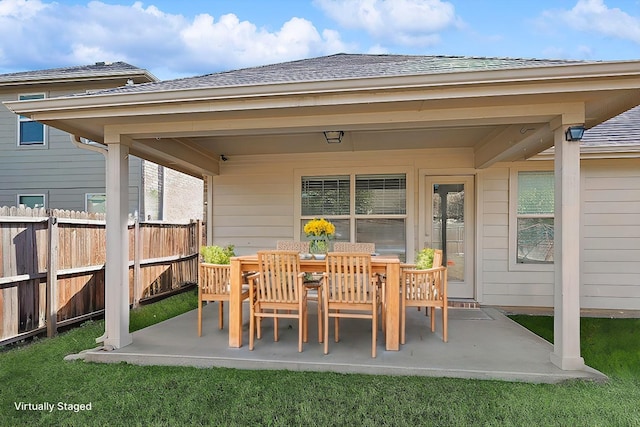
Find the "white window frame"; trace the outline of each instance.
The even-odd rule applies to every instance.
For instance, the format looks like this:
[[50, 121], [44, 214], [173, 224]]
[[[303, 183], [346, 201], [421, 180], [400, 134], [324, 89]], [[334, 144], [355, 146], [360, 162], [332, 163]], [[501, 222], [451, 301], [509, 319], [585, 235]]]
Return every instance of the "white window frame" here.
[[[24, 116], [18, 115], [17, 120], [16, 145], [22, 149], [40, 149], [47, 148], [48, 142], [48, 132], [46, 124], [42, 124], [43, 128], [43, 139], [42, 143], [26, 144], [21, 144], [21, 123], [32, 122], [36, 122], [30, 118]], [[46, 93], [42, 92], [37, 92], [33, 93], [22, 93], [18, 95], [18, 100], [21, 100], [21, 97], [26, 96], [42, 96], [42, 99], [46, 99]]]
[[[517, 230], [518, 216], [517, 212], [518, 196], [518, 176], [519, 172], [549, 172], [554, 173], [553, 165], [549, 165], [536, 162], [536, 165], [530, 165], [510, 168], [509, 191], [509, 267], [509, 271], [536, 271], [545, 272], [543, 271], [553, 272], [555, 268], [555, 263], [517, 263]], [[549, 216], [554, 218], [554, 215]]]
[[[316, 168], [295, 169], [294, 174], [295, 183], [294, 204], [294, 236], [296, 241], [302, 233], [302, 221], [313, 217], [301, 215], [302, 209], [302, 176], [349, 176], [350, 186], [350, 215], [330, 216], [336, 219], [349, 219], [350, 227], [350, 234], [349, 241], [356, 242], [356, 219], [365, 219], [381, 218], [394, 219], [401, 218], [405, 220], [405, 248], [407, 257], [414, 253], [414, 184], [413, 168], [386, 168], [358, 167], [346, 169], [330, 168]], [[406, 213], [399, 215], [368, 215], [355, 213], [355, 194], [356, 176], [363, 175], [387, 175], [405, 174], [406, 180]]]
[[106, 193], [85, 193], [84, 200], [84, 210], [85, 212], [89, 212], [88, 206], [89, 204], [89, 198], [92, 196], [104, 196], [105, 198], [105, 214], [106, 212]]
[[20, 206], [21, 205], [20, 201], [21, 197], [42, 197], [43, 204], [42, 208], [46, 208], [46, 203], [47, 203], [45, 194], [31, 193], [18, 193], [16, 199], [16, 206]]

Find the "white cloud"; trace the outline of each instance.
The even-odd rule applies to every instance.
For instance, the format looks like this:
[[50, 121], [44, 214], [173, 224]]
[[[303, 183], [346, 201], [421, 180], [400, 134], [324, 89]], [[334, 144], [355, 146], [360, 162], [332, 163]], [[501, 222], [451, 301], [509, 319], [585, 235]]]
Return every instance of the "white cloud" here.
[[559, 20], [565, 25], [579, 31], [590, 33], [598, 33], [607, 36], [632, 41], [636, 43], [640, 43], [640, 16], [633, 16], [625, 12], [618, 8], [610, 8], [605, 4], [604, 0], [578, 0], [576, 4], [572, 9], [564, 11], [550, 11], [544, 14], [547, 19], [555, 20]]
[[44, 4], [39, 0], [2, 0], [0, 3], [0, 18], [9, 17], [13, 17], [21, 19], [28, 19], [34, 16], [39, 12], [47, 8], [49, 5]]
[[85, 5], [71, 6], [37, 0], [0, 0], [0, 39], [12, 41], [3, 44], [0, 59], [0, 69], [15, 71], [92, 63], [98, 61], [124, 61], [150, 70], [162, 78], [202, 74], [228, 69], [334, 53], [351, 49], [341, 40], [339, 32], [331, 30], [318, 31], [309, 20], [294, 17], [283, 24], [278, 30], [270, 31], [247, 21], [242, 21], [234, 14], [222, 15], [217, 19], [207, 14], [201, 14], [192, 19], [179, 15], [166, 13], [154, 6], [143, 7], [143, 3], [139, 1], [130, 6], [113, 5], [94, 0]]
[[362, 29], [378, 40], [390, 41], [396, 44], [414, 46], [427, 46], [437, 44], [440, 39], [438, 33], [452, 27], [460, 26], [461, 22], [456, 15], [454, 6], [450, 2], [439, 0], [315, 0], [314, 3], [341, 26], [352, 29]]
[[295, 17], [284, 23], [279, 30], [272, 32], [259, 28], [247, 21], [241, 21], [233, 14], [222, 15], [217, 22], [211, 15], [205, 14], [196, 17], [192, 23], [180, 31], [180, 37], [192, 63], [204, 61], [229, 67], [234, 66], [244, 66], [290, 60], [317, 54], [333, 53], [343, 50], [345, 47], [336, 31], [327, 30], [320, 34], [311, 22], [305, 19]]

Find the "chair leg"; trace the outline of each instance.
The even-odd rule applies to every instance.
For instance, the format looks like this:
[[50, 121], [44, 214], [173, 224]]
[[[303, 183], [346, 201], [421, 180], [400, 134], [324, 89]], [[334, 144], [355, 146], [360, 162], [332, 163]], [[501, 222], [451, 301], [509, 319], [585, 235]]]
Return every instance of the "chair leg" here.
[[[335, 317], [334, 320], [334, 338], [336, 343], [339, 342], [339, 317]], [[339, 310], [336, 310], [336, 313], [339, 313]]]
[[405, 304], [401, 304], [400, 323], [400, 344], [405, 344], [406, 326], [406, 309], [404, 305]]
[[374, 307], [372, 315], [372, 358], [376, 358], [377, 342], [377, 309], [378, 308]]
[[323, 320], [322, 309], [323, 305], [322, 304], [322, 300], [320, 291], [318, 291], [317, 307], [317, 311], [318, 333], [318, 342], [321, 343], [323, 342]]
[[446, 301], [445, 304], [442, 309], [442, 314], [443, 320], [442, 318], [443, 324], [443, 340], [444, 342], [448, 342], [448, 309]]
[[435, 307], [431, 307], [430, 309], [431, 313], [431, 332], [435, 332]]
[[224, 301], [219, 301], [219, 329], [221, 329], [222, 330], [224, 326]]
[[380, 296], [381, 304], [381, 328], [384, 334], [386, 330], [386, 282], [383, 282], [381, 288], [381, 298]]
[[308, 341], [308, 303], [306, 300], [304, 304], [300, 309], [300, 310], [303, 322], [302, 324], [304, 328], [303, 342], [307, 343]]
[[261, 338], [261, 327], [262, 319], [263, 318], [259, 317], [256, 319], [257, 327], [256, 334], [256, 338], [260, 340]]
[[306, 327], [305, 323], [306, 313], [301, 303], [299, 304], [298, 315], [299, 315], [298, 320], [298, 330], [299, 328], [298, 335], [298, 351], [301, 352], [303, 351], [303, 340], [305, 339], [306, 331]]
[[[274, 326], [274, 341], [277, 342], [278, 342], [279, 338], [278, 331], [278, 326], [279, 322], [278, 321], [278, 317], [274, 317], [274, 322], [273, 320]], [[274, 309], [274, 314], [277, 314], [277, 309]]]
[[202, 301], [199, 297], [198, 302], [198, 336], [201, 337], [202, 335]]
[[328, 302], [325, 300], [323, 307], [324, 323], [324, 354], [328, 354], [329, 349], [328, 348], [328, 341], [329, 317]]
[[250, 313], [249, 337], [249, 349], [251, 352], [254, 348], [255, 323], [256, 321], [255, 312], [252, 304], [251, 306]]

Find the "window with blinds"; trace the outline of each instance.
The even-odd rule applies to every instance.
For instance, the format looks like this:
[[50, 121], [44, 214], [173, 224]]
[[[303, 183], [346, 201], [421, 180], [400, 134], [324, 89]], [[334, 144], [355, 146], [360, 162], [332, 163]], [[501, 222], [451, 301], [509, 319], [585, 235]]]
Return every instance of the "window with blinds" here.
[[553, 263], [554, 241], [554, 175], [552, 171], [520, 171], [518, 175], [517, 218], [517, 263]]
[[[301, 184], [301, 229], [309, 218], [323, 217], [331, 221], [336, 227], [335, 240], [375, 243], [377, 252], [397, 255], [404, 261], [406, 257], [406, 174], [353, 174], [351, 175], [321, 176], [303, 176]], [[307, 238], [302, 232], [301, 239]]]
[[317, 216], [350, 215], [350, 176], [319, 176], [317, 177], [302, 177], [301, 212], [303, 216]]
[[356, 214], [361, 215], [401, 215], [406, 214], [406, 176], [402, 174], [400, 175], [360, 175], [356, 176], [355, 189]]

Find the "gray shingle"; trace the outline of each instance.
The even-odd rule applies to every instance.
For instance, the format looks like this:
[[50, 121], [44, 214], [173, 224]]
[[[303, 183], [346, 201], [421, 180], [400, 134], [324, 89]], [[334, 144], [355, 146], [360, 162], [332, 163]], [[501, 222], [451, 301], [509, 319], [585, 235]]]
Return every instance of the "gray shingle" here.
[[583, 61], [551, 60], [507, 58], [487, 58], [452, 56], [377, 55], [353, 54], [338, 54], [327, 56], [223, 72], [194, 77], [170, 80], [114, 89], [104, 93], [128, 93], [158, 91], [267, 84], [340, 80], [345, 79], [418, 75], [485, 70], [512, 69], [583, 63]]
[[0, 75], [0, 85], [4, 84], [15, 83], [39, 81], [47, 81], [65, 79], [82, 78], [146, 73], [147, 71], [123, 62], [117, 62], [109, 63], [100, 62], [90, 65], [77, 66], [31, 71], [3, 74]]
[[581, 146], [611, 146], [640, 145], [640, 106], [629, 110], [585, 131], [584, 137], [581, 141]]

